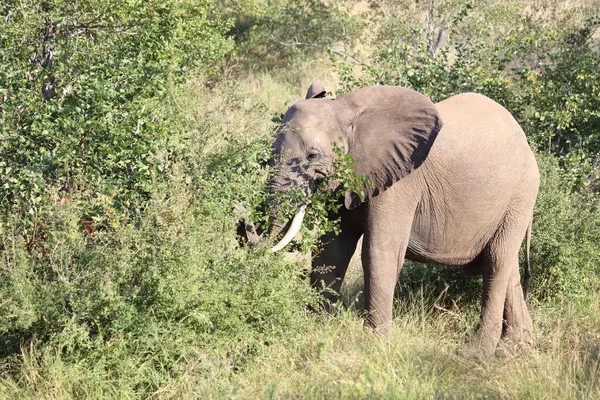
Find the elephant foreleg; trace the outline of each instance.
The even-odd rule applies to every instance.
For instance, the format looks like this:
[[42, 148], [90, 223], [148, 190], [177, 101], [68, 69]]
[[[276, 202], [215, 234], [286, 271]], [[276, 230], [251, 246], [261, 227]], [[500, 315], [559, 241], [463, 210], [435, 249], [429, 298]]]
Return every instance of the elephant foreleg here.
[[[400, 271], [404, 261], [404, 256], [408, 242], [408, 238], [402, 245], [401, 249], [371, 249], [363, 250], [363, 263], [365, 286], [366, 305], [368, 311], [368, 315], [366, 323], [377, 332], [386, 335], [391, 325], [392, 319], [393, 303], [395, 288]], [[363, 246], [371, 241], [365, 239]]]
[[366, 302], [368, 315], [366, 323], [377, 332], [386, 335], [391, 325], [394, 293], [398, 277], [403, 264], [408, 245], [414, 212], [414, 208], [402, 207], [395, 209], [377, 209], [373, 206], [369, 216], [363, 242], [362, 260], [363, 264]]
[[[312, 271], [310, 277], [312, 287], [322, 291], [323, 299], [323, 308], [328, 311], [332, 311], [332, 304], [337, 301], [343, 281], [345, 275], [352, 257], [356, 249], [359, 240], [363, 233], [362, 222], [359, 218], [349, 218], [350, 211], [345, 213], [342, 217], [341, 231], [338, 237], [332, 232], [322, 238], [323, 248], [312, 261]], [[360, 216], [361, 209], [356, 214]]]

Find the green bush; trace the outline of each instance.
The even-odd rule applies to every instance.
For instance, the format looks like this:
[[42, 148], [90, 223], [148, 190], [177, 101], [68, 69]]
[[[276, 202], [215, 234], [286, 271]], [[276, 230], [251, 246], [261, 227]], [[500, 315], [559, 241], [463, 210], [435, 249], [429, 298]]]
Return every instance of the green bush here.
[[236, 22], [231, 31], [239, 46], [238, 51], [242, 60], [251, 69], [288, 66], [292, 60], [301, 56], [313, 57], [320, 54], [329, 46], [351, 45], [361, 33], [361, 21], [350, 13], [349, 5], [342, 1], [304, 0], [277, 0], [273, 1], [259, 0], [232, 1], [226, 0], [220, 6], [223, 14], [232, 18]]
[[[74, 384], [67, 395], [77, 397], [106, 396], [116, 389], [133, 397], [147, 397], [162, 387], [190, 375], [205, 377], [213, 371], [238, 370], [270, 343], [301, 333], [308, 323], [307, 309], [316, 304], [316, 295], [304, 280], [307, 264], [273, 255], [266, 245], [252, 250], [238, 246], [235, 226], [239, 220], [232, 207], [238, 201], [251, 202], [260, 200], [268, 173], [266, 166], [272, 131], [254, 132], [255, 136], [245, 136], [236, 128], [224, 126], [223, 112], [234, 104], [241, 114], [251, 117], [245, 129], [260, 129], [268, 115], [264, 109], [244, 108], [242, 96], [233, 97], [211, 111], [207, 108], [216, 92], [207, 92], [203, 118], [198, 125], [190, 120], [192, 130], [208, 135], [207, 141], [179, 137], [187, 144], [185, 156], [179, 151], [168, 177], [154, 186], [136, 225], [125, 223], [111, 230], [82, 234], [77, 211], [82, 207], [81, 200], [54, 202], [48, 211], [45, 247], [27, 252], [25, 239], [15, 232], [18, 221], [14, 215], [5, 226], [2, 243], [4, 250], [0, 259], [0, 332], [1, 364], [16, 369], [14, 379], [26, 381], [27, 367], [20, 365], [22, 346], [32, 349], [26, 358], [45, 365], [51, 375], [60, 365], [83, 382], [81, 386]], [[231, 96], [220, 90], [221, 99]], [[45, 193], [52, 199], [57, 193]], [[216, 145], [214, 153], [207, 150]]]
[[[64, 373], [71, 377], [62, 397], [147, 397], [189, 375], [207, 377], [212, 371], [242, 369], [246, 362], [272, 341], [301, 332], [307, 321], [305, 309], [315, 304], [315, 295], [303, 279], [305, 264], [277, 258], [265, 247], [254, 251], [240, 248], [235, 233], [238, 219], [232, 208], [238, 200], [257, 204], [263, 194], [273, 124], [262, 124], [271, 119], [264, 106], [248, 105], [241, 91], [219, 90], [203, 92], [201, 102], [188, 100], [197, 93], [171, 90], [198, 72], [202, 78], [218, 70], [220, 61], [233, 45], [225, 35], [229, 25], [213, 16], [210, 2], [176, 0], [169, 2], [44, 2], [14, 2], [0, 6], [4, 25], [0, 33], [0, 112], [2, 185], [0, 239], [0, 380], [9, 380], [39, 396], [36, 378], [28, 374], [32, 362], [45, 379]], [[40, 61], [51, 52], [51, 64]]]
[[182, 0], [135, 2], [89, 0], [81, 1], [46, 0], [42, 1], [5, 1], [0, 6], [0, 15], [3, 25], [0, 31], [0, 172], [2, 179], [0, 206], [3, 215], [18, 215], [30, 234], [47, 215], [42, 197], [48, 186], [61, 186], [58, 197], [81, 196], [87, 198], [86, 216], [102, 218], [106, 205], [134, 217], [151, 193], [152, 181], [168, 167], [169, 152], [165, 142], [179, 124], [172, 114], [162, 115], [156, 112], [172, 84], [181, 83], [195, 71], [206, 71], [212, 63], [219, 60], [232, 49], [232, 42], [224, 36], [229, 25], [211, 15], [211, 1]]
[[506, 44], [502, 47], [508, 60], [538, 52], [537, 59], [530, 65], [514, 69], [518, 73], [519, 110], [514, 110], [520, 114], [522, 123], [528, 134], [540, 150], [567, 157], [575, 156], [595, 158], [600, 154], [599, 136], [600, 128], [600, 77], [598, 73], [600, 66], [600, 56], [591, 47], [591, 37], [600, 23], [600, 17], [589, 18], [584, 25], [563, 37], [551, 31], [545, 32], [532, 31], [527, 35], [515, 35], [508, 38]]
[[571, 300], [583, 305], [592, 300], [589, 294], [600, 290], [600, 250], [597, 245], [600, 241], [600, 212], [597, 194], [589, 190], [570, 189], [573, 179], [572, 172], [566, 172], [561, 168], [557, 159], [553, 156], [541, 153], [537, 157], [541, 175], [541, 186], [535, 210], [532, 243], [532, 262], [533, 274], [532, 293], [538, 299], [553, 302], [560, 300], [567, 301]]

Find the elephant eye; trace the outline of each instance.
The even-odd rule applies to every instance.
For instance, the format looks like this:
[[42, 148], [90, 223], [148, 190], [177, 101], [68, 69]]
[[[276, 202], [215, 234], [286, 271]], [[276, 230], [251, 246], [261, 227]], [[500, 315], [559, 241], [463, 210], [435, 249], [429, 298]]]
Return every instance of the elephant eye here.
[[316, 150], [312, 150], [308, 152], [307, 158], [309, 162], [313, 162], [317, 161], [321, 159], [321, 153]]

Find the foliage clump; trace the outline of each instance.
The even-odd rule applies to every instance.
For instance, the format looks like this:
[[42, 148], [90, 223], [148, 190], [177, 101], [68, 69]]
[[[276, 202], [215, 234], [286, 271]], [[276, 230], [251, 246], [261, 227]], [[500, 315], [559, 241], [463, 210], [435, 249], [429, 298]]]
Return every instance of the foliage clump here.
[[334, 48], [340, 51], [353, 45], [362, 32], [363, 24], [356, 14], [352, 12], [352, 3], [336, 0], [331, 1], [313, 0], [226, 0], [219, 5], [223, 15], [230, 16], [234, 22], [231, 32], [239, 46], [239, 54], [242, 62], [246, 63], [250, 69], [281, 67], [289, 65], [295, 59], [319, 56], [328, 48]]
[[[82, 232], [78, 214], [85, 200], [52, 203], [45, 220], [47, 237], [45, 246], [28, 250], [25, 238], [16, 233], [19, 223], [13, 219], [3, 225], [0, 291], [0, 324], [1, 364], [13, 368], [12, 378], [24, 383], [28, 378], [26, 360], [44, 365], [46, 376], [60, 372], [61, 365], [81, 383], [62, 388], [72, 397], [100, 397], [110, 395], [111, 390], [137, 397], [146, 397], [190, 375], [203, 377], [226, 370], [239, 370], [277, 338], [290, 337], [306, 329], [309, 309], [317, 305], [317, 296], [301, 278], [306, 275], [305, 264], [277, 257], [265, 246], [251, 252], [239, 245], [236, 233], [237, 215], [232, 211], [235, 203], [261, 197], [268, 171], [267, 164], [271, 134], [268, 115], [238, 102], [240, 96], [220, 91], [225, 100], [220, 106], [213, 106], [212, 92], [197, 88], [195, 105], [208, 110], [200, 121], [190, 121], [190, 137], [179, 138], [185, 143], [186, 157], [179, 152], [165, 181], [155, 183], [145, 203], [142, 216], [135, 223], [123, 223], [117, 230]], [[232, 110], [231, 102], [239, 109], [238, 120], [248, 124], [229, 126], [222, 120], [223, 110]], [[200, 135], [210, 133], [205, 129], [217, 131], [219, 135], [202, 141]], [[208, 151], [210, 145], [218, 145], [218, 150]], [[239, 135], [245, 129], [254, 136]]]
[[167, 141], [180, 124], [175, 115], [164, 115], [157, 111], [169, 92], [169, 85], [184, 82], [192, 73], [205, 72], [232, 49], [232, 41], [224, 36], [230, 24], [211, 15], [212, 2], [182, 0], [134, 2], [85, 0], [81, 1], [44, 0], [40, 1], [7, 1], [0, 5], [1, 28], [0, 33], [0, 136], [2, 187], [0, 197], [2, 216], [17, 216], [31, 234], [32, 226], [43, 223], [46, 208], [51, 207], [44, 199], [44, 192], [50, 187], [60, 186], [59, 199], [82, 195], [89, 201], [84, 217], [103, 219], [107, 207], [135, 218], [152, 189], [152, 181], [168, 168], [171, 149]]

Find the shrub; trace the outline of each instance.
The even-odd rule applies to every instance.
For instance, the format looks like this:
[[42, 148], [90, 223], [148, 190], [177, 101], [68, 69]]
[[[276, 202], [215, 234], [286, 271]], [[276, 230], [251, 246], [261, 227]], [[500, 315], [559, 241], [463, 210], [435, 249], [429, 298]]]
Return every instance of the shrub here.
[[[82, 200], [49, 203], [45, 247], [27, 252], [23, 236], [14, 233], [17, 223], [15, 215], [4, 226], [2, 257], [0, 261], [0, 338], [2, 379], [9, 375], [24, 384], [29, 378], [23, 360], [39, 364], [39, 371], [47, 377], [62, 370], [82, 382], [68, 388], [67, 395], [76, 397], [107, 396], [113, 390], [135, 397], [149, 397], [157, 390], [190, 375], [205, 377], [216, 371], [240, 370], [266, 346], [276, 340], [289, 340], [308, 326], [307, 309], [316, 304], [316, 296], [305, 281], [305, 263], [276, 256], [265, 246], [250, 250], [239, 246], [234, 230], [238, 219], [232, 208], [236, 201], [250, 202], [262, 193], [268, 172], [266, 167], [272, 134], [266, 109], [245, 104], [243, 94], [232, 95], [221, 89], [206, 91], [196, 107], [202, 107], [204, 114], [202, 120], [190, 121], [190, 132], [206, 135], [202, 141], [192, 135], [179, 137], [181, 151], [174, 157], [169, 176], [155, 183], [136, 224], [125, 223], [110, 231], [81, 232], [78, 215]], [[225, 110], [231, 113], [235, 124], [229, 126], [224, 117]], [[242, 129], [254, 130], [254, 136], [245, 135]], [[46, 193], [45, 197], [54, 198], [57, 193]], [[216, 94], [223, 101], [214, 105]]]
[[140, 4], [133, 2], [88, 0], [83, 1], [43, 0], [45, 1], [3, 2], [0, 9], [3, 26], [0, 36], [0, 136], [2, 187], [0, 201], [3, 216], [15, 214], [31, 234], [46, 214], [42, 197], [48, 186], [60, 185], [59, 198], [76, 194], [89, 200], [86, 209], [87, 217], [102, 217], [106, 205], [133, 217], [149, 197], [153, 180], [163, 172], [168, 160], [165, 141], [178, 125], [177, 119], [156, 112], [170, 85], [183, 82], [193, 71], [204, 70], [231, 50], [233, 44], [224, 36], [229, 24], [212, 17], [210, 0], [197, 2], [185, 0], [151, 1]]
[[591, 47], [591, 37], [600, 23], [600, 18], [596, 17], [587, 20], [584, 25], [562, 37], [551, 31], [545, 32], [532, 31], [527, 35], [514, 35], [508, 38], [506, 44], [502, 48], [509, 60], [529, 54], [537, 54], [537, 60], [528, 65], [513, 70], [519, 75], [516, 79], [518, 92], [520, 96], [518, 109], [524, 128], [540, 150], [568, 157], [573, 155], [594, 158], [600, 154], [599, 138], [600, 126], [600, 77], [597, 72], [600, 67], [600, 56]]
[[296, 0], [290, 1], [282, 0], [270, 1], [260, 0], [232, 1], [228, 0], [221, 4], [221, 11], [235, 20], [235, 24], [231, 32], [239, 45], [239, 53], [243, 61], [251, 68], [285, 67], [297, 56], [314, 56], [322, 53], [328, 46], [351, 45], [361, 32], [361, 21], [353, 15], [347, 4], [341, 1], [305, 0]]
[[562, 300], [567, 301], [571, 300], [586, 306], [588, 301], [593, 301], [589, 295], [600, 290], [600, 250], [597, 245], [600, 241], [600, 213], [597, 195], [589, 190], [581, 190], [572, 186], [573, 179], [572, 172], [564, 171], [555, 157], [541, 153], [537, 157], [541, 175], [541, 187], [535, 210], [532, 243], [532, 260], [533, 274], [532, 293], [538, 299], [551, 301]]

